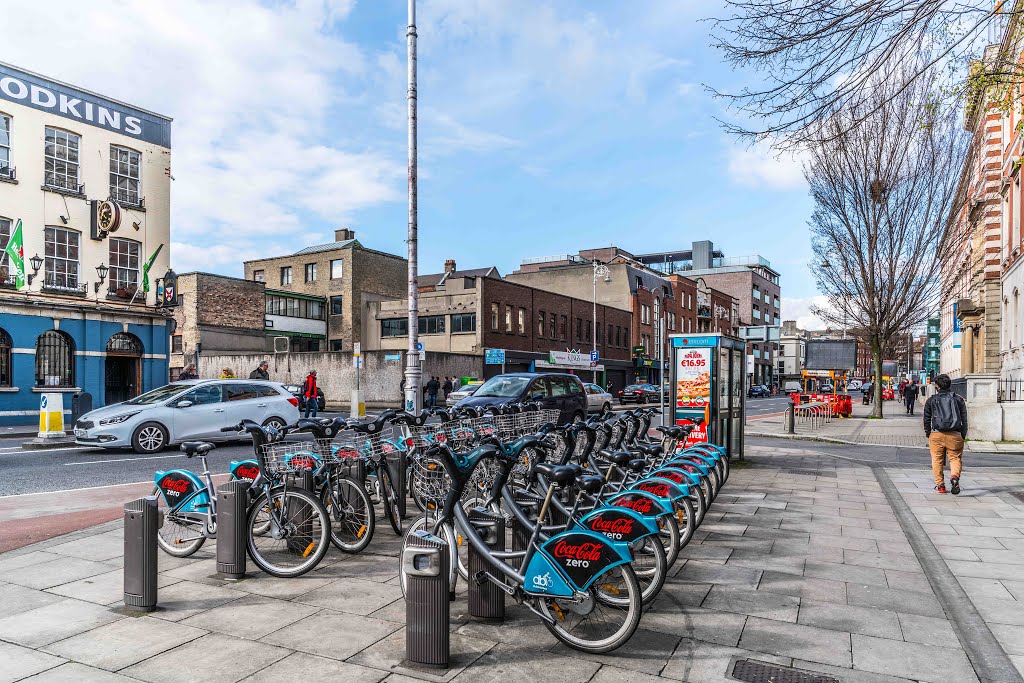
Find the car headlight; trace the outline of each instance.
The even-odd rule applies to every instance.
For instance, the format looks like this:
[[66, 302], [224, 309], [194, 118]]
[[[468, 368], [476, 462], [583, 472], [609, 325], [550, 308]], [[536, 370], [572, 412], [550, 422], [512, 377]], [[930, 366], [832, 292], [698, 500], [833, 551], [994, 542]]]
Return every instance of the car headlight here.
[[100, 425], [106, 425], [119, 424], [124, 422], [138, 414], [138, 412], [134, 412], [132, 413], [124, 414], [109, 418], [99, 420], [98, 423]]

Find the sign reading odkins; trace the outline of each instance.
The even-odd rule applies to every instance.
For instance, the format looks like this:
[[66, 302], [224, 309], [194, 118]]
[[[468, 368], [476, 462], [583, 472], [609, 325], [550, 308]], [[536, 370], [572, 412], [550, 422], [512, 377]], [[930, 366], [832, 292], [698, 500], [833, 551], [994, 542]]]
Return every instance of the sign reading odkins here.
[[19, 69], [0, 62], [0, 100], [6, 100], [115, 132], [170, 149], [170, 127], [171, 119], [135, 108]]

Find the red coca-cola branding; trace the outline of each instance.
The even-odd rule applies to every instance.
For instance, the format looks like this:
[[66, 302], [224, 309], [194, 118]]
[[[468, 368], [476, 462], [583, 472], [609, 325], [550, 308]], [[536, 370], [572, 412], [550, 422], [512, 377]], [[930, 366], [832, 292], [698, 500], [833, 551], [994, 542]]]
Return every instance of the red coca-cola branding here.
[[648, 482], [642, 482], [635, 487], [638, 489], [660, 497], [667, 497], [669, 494], [669, 484]]
[[614, 519], [607, 519], [601, 514], [590, 519], [589, 522], [592, 530], [601, 533], [627, 535], [632, 533], [634, 528], [635, 520], [625, 516]]
[[570, 544], [563, 540], [559, 540], [556, 544], [552, 552], [554, 557], [562, 559], [569, 559], [589, 561], [596, 561], [600, 559], [601, 553], [604, 545], [599, 543], [590, 543]]
[[259, 476], [260, 472], [259, 467], [252, 465], [241, 465], [236, 468], [234, 473], [237, 479], [253, 481]]
[[290, 465], [295, 468], [302, 469], [316, 469], [316, 463], [314, 459], [310, 457], [295, 457], [290, 460]]
[[654, 473], [659, 477], [664, 478], [677, 483], [684, 483], [686, 480], [685, 475], [681, 474], [683, 473], [668, 471], [658, 471]]
[[180, 495], [188, 490], [190, 483], [187, 479], [172, 479], [170, 475], [164, 477], [160, 484], [161, 488], [166, 492]]
[[616, 506], [628, 508], [642, 514], [649, 514], [653, 509], [653, 504], [650, 499], [644, 498], [623, 497], [616, 500], [614, 504]]

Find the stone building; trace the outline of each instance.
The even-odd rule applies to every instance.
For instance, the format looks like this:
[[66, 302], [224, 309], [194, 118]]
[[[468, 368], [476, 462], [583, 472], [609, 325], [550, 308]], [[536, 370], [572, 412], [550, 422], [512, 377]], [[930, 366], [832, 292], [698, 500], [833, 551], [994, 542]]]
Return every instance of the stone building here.
[[303, 351], [352, 351], [352, 345], [364, 336], [362, 314], [372, 302], [407, 296], [407, 259], [398, 256], [365, 248], [357, 240], [353, 230], [340, 229], [335, 231], [335, 242], [307, 247], [292, 254], [248, 261], [244, 265], [245, 279], [264, 283], [268, 289], [293, 298], [311, 297], [326, 300], [326, 331], [322, 338], [308, 336], [305, 332], [276, 330], [284, 336], [292, 337]]

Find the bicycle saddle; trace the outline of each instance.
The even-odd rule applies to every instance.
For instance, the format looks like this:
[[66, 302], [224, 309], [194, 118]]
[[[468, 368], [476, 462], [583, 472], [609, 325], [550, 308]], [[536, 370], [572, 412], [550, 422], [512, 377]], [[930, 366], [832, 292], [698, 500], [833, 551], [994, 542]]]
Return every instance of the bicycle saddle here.
[[683, 427], [676, 425], [671, 426], [657, 426], [655, 429], [660, 432], [671, 438], [679, 438], [683, 433]]
[[348, 428], [359, 433], [368, 434], [372, 434], [379, 433], [383, 428], [385, 424], [397, 414], [397, 411], [391, 410], [386, 410], [380, 414], [374, 421], [362, 422], [357, 420], [351, 419], [346, 423]]
[[214, 444], [208, 442], [194, 441], [190, 441], [188, 442], [183, 442], [180, 447], [180, 450], [184, 452], [188, 458], [194, 457], [196, 455], [204, 455], [215, 448]]
[[591, 474], [577, 477], [576, 484], [579, 488], [588, 493], [596, 493], [601, 489], [605, 482], [605, 478], [600, 475], [596, 475]]
[[606, 454], [606, 459], [616, 465], [622, 466], [635, 458], [635, 456], [632, 452], [626, 451], [614, 451]]
[[638, 473], [642, 471], [646, 468], [647, 464], [646, 460], [639, 458], [634, 459], [630, 460], [626, 463], [627, 468], [634, 472]]
[[534, 474], [543, 474], [551, 483], [563, 486], [574, 481], [577, 477], [578, 467], [558, 465], [548, 463], [539, 463], [534, 466], [532, 470]]
[[657, 456], [663, 454], [663, 447], [659, 444], [652, 444], [638, 443], [631, 447], [632, 450], [638, 451], [648, 456]]

